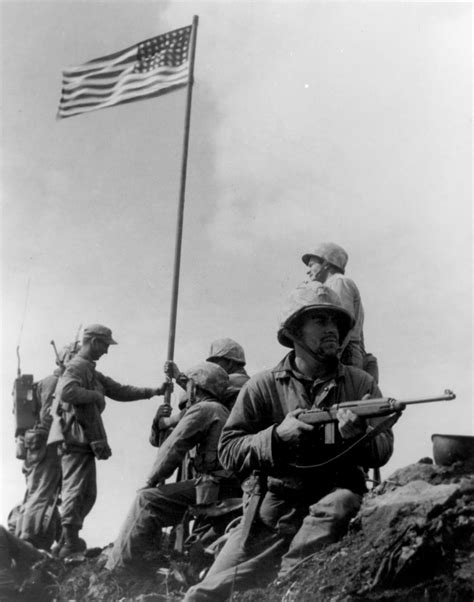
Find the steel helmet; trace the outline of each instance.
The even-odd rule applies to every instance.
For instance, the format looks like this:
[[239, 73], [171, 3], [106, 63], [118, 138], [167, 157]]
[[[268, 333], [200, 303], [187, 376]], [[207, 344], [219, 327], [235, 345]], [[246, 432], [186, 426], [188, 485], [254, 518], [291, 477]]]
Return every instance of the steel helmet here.
[[287, 335], [285, 331], [291, 327], [297, 319], [301, 317], [306, 312], [319, 309], [332, 311], [338, 316], [340, 340], [342, 341], [354, 324], [354, 317], [343, 307], [340, 299], [336, 292], [319, 282], [311, 281], [302, 283], [291, 293], [283, 310], [280, 316], [280, 324], [277, 336], [279, 342], [286, 347], [293, 347], [293, 342]]
[[221, 398], [228, 387], [229, 381], [229, 377], [226, 371], [218, 365], [206, 361], [196, 365], [185, 372], [186, 376], [194, 381], [196, 386], [210, 393], [217, 398]]
[[307, 253], [302, 256], [302, 260], [307, 266], [311, 257], [315, 257], [323, 260], [340, 269], [344, 273], [348, 260], [348, 253], [341, 247], [334, 243], [329, 242], [327, 243], [322, 243], [316, 247], [316, 248], [313, 252]]
[[212, 341], [207, 361], [210, 361], [215, 358], [225, 358], [239, 363], [245, 365], [246, 362], [244, 350], [242, 346], [234, 340], [230, 338], [222, 338]]

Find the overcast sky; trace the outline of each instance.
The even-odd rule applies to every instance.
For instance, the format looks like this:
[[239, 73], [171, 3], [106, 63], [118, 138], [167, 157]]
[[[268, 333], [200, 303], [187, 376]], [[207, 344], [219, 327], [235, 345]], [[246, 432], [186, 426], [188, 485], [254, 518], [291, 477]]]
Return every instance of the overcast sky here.
[[[472, 7], [471, 3], [165, 2], [61, 2], [1, 2], [2, 250], [2, 504], [0, 523], [25, 492], [20, 461], [15, 459], [10, 393], [17, 370], [15, 348], [20, 341], [22, 371], [41, 380], [55, 368], [50, 339], [60, 346], [72, 340], [80, 324], [102, 322], [111, 328], [118, 343], [99, 363], [99, 369], [122, 383], [149, 386], [161, 384], [166, 353], [185, 101], [185, 91], [56, 121], [55, 116], [60, 93], [61, 70], [127, 47], [142, 40], [191, 23], [193, 14], [199, 15], [175, 358], [183, 369], [205, 358], [211, 340], [229, 335], [245, 346], [250, 374], [273, 365], [287, 352], [275, 340], [281, 299], [306, 276], [301, 256], [321, 241], [335, 241], [349, 251], [348, 273], [358, 284], [364, 301], [366, 347], [379, 358], [383, 394], [399, 398], [436, 395], [452, 387], [457, 400], [409, 408], [395, 428], [395, 452], [383, 475], [430, 454], [432, 433], [472, 434], [472, 97]], [[99, 495], [82, 533], [90, 545], [105, 545], [114, 539], [137, 488], [143, 485], [155, 454], [147, 439], [159, 398], [125, 405], [109, 400], [103, 417], [114, 456], [98, 465]]]

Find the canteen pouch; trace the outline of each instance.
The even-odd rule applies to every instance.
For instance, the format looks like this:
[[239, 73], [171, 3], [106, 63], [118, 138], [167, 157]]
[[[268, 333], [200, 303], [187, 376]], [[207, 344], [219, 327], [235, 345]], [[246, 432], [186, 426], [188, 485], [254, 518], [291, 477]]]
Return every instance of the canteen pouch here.
[[25, 432], [24, 443], [26, 450], [26, 458], [29, 463], [38, 463], [46, 456], [46, 445], [47, 433], [41, 430], [30, 429]]

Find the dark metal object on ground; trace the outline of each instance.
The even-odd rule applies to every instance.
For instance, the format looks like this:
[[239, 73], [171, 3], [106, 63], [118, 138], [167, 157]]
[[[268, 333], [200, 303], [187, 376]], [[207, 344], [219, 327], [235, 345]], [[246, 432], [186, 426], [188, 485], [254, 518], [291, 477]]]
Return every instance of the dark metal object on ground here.
[[461, 462], [469, 464], [474, 467], [474, 436], [455, 435], [445, 434], [433, 434], [431, 438], [433, 443], [433, 456], [436, 464], [442, 466], [448, 466], [456, 462]]

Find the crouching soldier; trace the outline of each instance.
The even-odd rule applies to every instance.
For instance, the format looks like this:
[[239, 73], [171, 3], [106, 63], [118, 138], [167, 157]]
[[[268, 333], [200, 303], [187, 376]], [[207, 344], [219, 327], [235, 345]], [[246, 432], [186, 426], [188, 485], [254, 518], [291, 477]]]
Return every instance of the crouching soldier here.
[[39, 591], [31, 592], [32, 596], [27, 596], [26, 593], [21, 591], [24, 580], [30, 575], [32, 567], [50, 558], [49, 554], [43, 550], [39, 550], [29, 542], [23, 540], [11, 533], [4, 527], [0, 524], [0, 600], [3, 602], [18, 602], [37, 599], [46, 599], [41, 597]]
[[[147, 480], [147, 487], [139, 491], [111, 551], [106, 567], [110, 570], [117, 568], [141, 568], [143, 563], [143, 553], [151, 548], [159, 538], [162, 528], [179, 524], [189, 506], [198, 503], [208, 503], [239, 494], [239, 483], [219, 463], [217, 455], [218, 440], [223, 426], [229, 415], [229, 410], [221, 401], [229, 383], [229, 378], [225, 370], [209, 362], [203, 362], [183, 374], [195, 387], [195, 402], [191, 403], [171, 434], [160, 447], [152, 471]], [[187, 453], [192, 450], [193, 469], [198, 477], [174, 483], [164, 484], [164, 480], [171, 476], [181, 464]], [[213, 497], [208, 496], [212, 491]]]
[[343, 535], [351, 518], [358, 512], [365, 489], [364, 467], [377, 467], [387, 462], [393, 450], [393, 437], [390, 427], [379, 419], [363, 420], [349, 410], [338, 410], [338, 422], [314, 427], [297, 418], [306, 409], [323, 408], [346, 401], [381, 396], [375, 381], [360, 369], [341, 364], [338, 358], [338, 348], [353, 325], [353, 319], [335, 292], [318, 282], [309, 282], [297, 288], [291, 296], [278, 331], [278, 342], [292, 350], [275, 368], [259, 373], [250, 379], [239, 395], [221, 435], [219, 457], [224, 467], [242, 477], [256, 470], [254, 491], [247, 505], [242, 523], [232, 533], [202, 582], [192, 587], [186, 594], [185, 601], [225, 600], [231, 592], [263, 584], [276, 576], [278, 569], [280, 578], [287, 576], [300, 560]]

